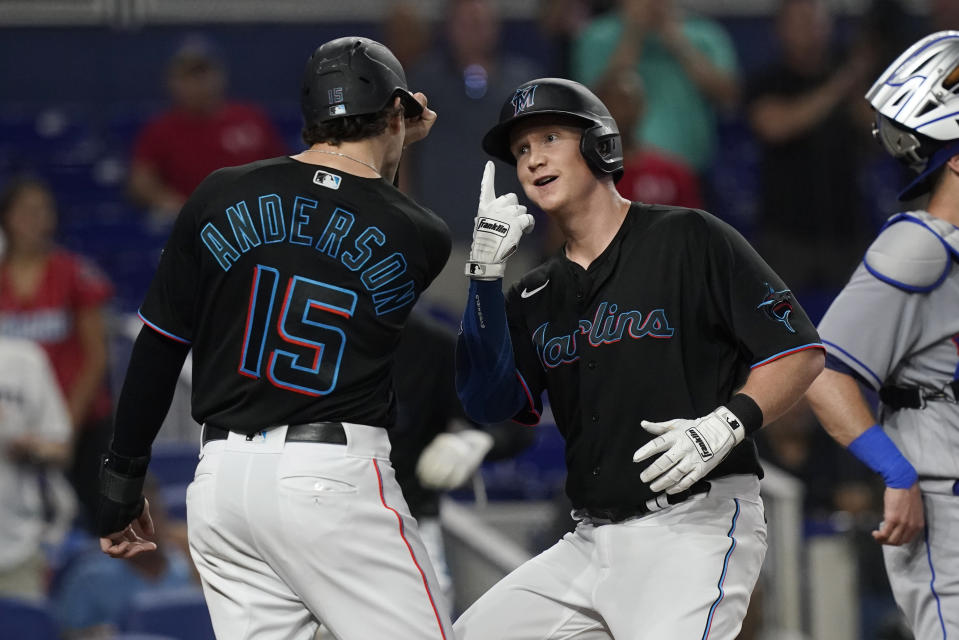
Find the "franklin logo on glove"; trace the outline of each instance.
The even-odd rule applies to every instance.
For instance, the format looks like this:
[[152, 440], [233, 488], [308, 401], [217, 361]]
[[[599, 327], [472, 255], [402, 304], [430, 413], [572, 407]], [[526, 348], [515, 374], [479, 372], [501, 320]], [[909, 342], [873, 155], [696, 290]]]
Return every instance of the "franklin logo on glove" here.
[[481, 231], [488, 231], [504, 237], [506, 236], [509, 230], [509, 225], [495, 220], [491, 220], [487, 218], [479, 218], [477, 225], [477, 229]]
[[[649, 483], [653, 492], [679, 493], [688, 489], [714, 469], [745, 436], [745, 429], [737, 416], [724, 405], [705, 416], [694, 419], [674, 419], [663, 422], [641, 421], [642, 428], [656, 437], [634, 453], [633, 461], [637, 463], [660, 454], [640, 475], [641, 481]], [[757, 421], [762, 425], [761, 412]]]
[[686, 432], [687, 435], [698, 448], [700, 457], [705, 461], [713, 457], [713, 452], [700, 433], [694, 428], [689, 428]]
[[476, 280], [493, 280], [504, 278], [506, 259], [514, 253], [523, 234], [531, 232], [534, 226], [534, 217], [526, 212], [526, 207], [519, 204], [515, 193], [509, 193], [497, 197], [494, 190], [495, 166], [490, 160], [486, 165], [481, 183], [480, 197], [469, 258], [465, 270], [466, 275]]

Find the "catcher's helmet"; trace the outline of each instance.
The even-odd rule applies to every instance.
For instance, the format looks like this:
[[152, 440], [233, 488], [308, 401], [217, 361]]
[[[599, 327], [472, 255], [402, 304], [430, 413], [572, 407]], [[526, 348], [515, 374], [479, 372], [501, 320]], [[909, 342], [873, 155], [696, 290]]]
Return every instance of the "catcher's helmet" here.
[[522, 84], [502, 106], [498, 123], [483, 137], [482, 146], [487, 153], [514, 166], [516, 161], [509, 148], [509, 132], [517, 122], [532, 116], [550, 114], [566, 116], [583, 125], [580, 149], [588, 165], [597, 173], [603, 175], [613, 175], [615, 182], [623, 175], [623, 158], [621, 138], [616, 123], [601, 100], [582, 84], [561, 78], [540, 78]]
[[930, 188], [929, 177], [952, 156], [959, 153], [959, 123], [955, 116], [959, 109], [959, 31], [941, 31], [922, 38], [903, 53], [883, 72], [865, 96], [877, 113], [873, 133], [891, 155], [921, 174], [900, 194], [900, 199], [907, 200], [922, 194]]
[[371, 39], [360, 37], [342, 37], [328, 42], [317, 48], [308, 61], [303, 78], [301, 96], [301, 108], [306, 124], [321, 123], [337, 118], [379, 112], [390, 104], [396, 96], [400, 97], [407, 118], [419, 115], [423, 109], [408, 89], [406, 77], [401, 64], [387, 47]]

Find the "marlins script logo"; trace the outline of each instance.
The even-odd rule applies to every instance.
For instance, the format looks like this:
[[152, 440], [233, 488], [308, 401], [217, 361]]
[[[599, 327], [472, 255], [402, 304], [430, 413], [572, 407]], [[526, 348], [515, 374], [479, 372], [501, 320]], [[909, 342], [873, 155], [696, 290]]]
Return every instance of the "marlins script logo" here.
[[527, 109], [534, 106], [534, 95], [538, 85], [533, 85], [528, 87], [522, 88], [517, 90], [511, 100], [511, 103], [514, 107], [514, 116]]

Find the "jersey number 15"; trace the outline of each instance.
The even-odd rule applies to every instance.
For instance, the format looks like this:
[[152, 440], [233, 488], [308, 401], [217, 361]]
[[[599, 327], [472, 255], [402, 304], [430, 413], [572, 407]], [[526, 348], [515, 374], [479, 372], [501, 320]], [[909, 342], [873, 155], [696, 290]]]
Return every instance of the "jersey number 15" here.
[[[324, 314], [333, 314], [349, 319], [353, 317], [357, 302], [356, 292], [296, 275], [289, 278], [282, 298], [277, 297], [281, 274], [274, 268], [258, 265], [254, 270], [238, 373], [257, 380], [265, 374], [270, 383], [279, 388], [310, 396], [328, 395], [336, 387], [346, 336], [340, 328], [320, 321]], [[297, 352], [287, 350], [298, 347]]]

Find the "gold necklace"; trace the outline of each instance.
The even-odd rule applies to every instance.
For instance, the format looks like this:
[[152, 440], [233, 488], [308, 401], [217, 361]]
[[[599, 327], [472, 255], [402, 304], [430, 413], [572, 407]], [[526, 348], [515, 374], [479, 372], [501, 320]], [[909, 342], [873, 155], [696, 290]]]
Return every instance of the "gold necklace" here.
[[381, 177], [381, 173], [376, 167], [371, 164], [353, 157], [349, 155], [339, 152], [310, 148], [312, 149], [306, 149], [307, 152], [314, 152], [343, 157], [368, 167], [376, 173], [378, 177]]

